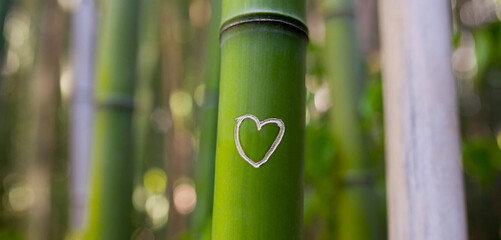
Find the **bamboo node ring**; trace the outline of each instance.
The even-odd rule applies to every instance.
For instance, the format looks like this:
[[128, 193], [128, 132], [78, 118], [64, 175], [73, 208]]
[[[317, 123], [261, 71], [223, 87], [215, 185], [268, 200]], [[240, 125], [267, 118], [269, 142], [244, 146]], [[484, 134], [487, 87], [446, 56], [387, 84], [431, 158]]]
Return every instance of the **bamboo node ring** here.
[[266, 23], [264, 22], [273, 23], [277, 23], [299, 32], [308, 39], [308, 29], [306, 25], [301, 21], [293, 17], [274, 13], [269, 13], [260, 12], [256, 13], [250, 13], [234, 17], [226, 21], [221, 25], [220, 32], [220, 38], [225, 31], [236, 26], [248, 23], [259, 23], [257, 22]]
[[[235, 142], [238, 153], [240, 154], [242, 158], [255, 168], [258, 168], [269, 160], [270, 157], [274, 152], [281, 141], [285, 132], [285, 126], [284, 122], [280, 119], [276, 118], [269, 118], [261, 121], [255, 116], [251, 114], [247, 114], [236, 118], [234, 134]], [[259, 132], [263, 126], [270, 123], [275, 123], [280, 129], [278, 134], [276, 138], [271, 146], [265, 155], [261, 160], [256, 162], [249, 158], [244, 152], [240, 142], [239, 135], [240, 124], [246, 119], [252, 119], [256, 124]]]

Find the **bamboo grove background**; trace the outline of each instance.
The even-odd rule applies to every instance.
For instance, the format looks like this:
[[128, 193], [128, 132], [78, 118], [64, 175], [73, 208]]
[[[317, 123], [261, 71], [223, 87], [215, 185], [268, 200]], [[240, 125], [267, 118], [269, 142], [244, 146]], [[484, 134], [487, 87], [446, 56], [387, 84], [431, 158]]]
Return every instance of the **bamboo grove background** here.
[[[211, 239], [220, 67], [220, 46], [221, 0], [0, 0], [0, 13], [0, 239]], [[387, 222], [382, 75], [378, 5], [377, 0], [308, 0], [306, 8], [306, 19], [309, 30], [309, 41], [306, 51], [304, 196], [302, 233], [306, 239], [387, 239]], [[458, 95], [461, 143], [468, 235], [470, 239], [501, 239], [501, 4], [494, 0], [453, 0], [450, 5], [452, 54], [451, 59]], [[104, 164], [99, 158], [112, 159]]]

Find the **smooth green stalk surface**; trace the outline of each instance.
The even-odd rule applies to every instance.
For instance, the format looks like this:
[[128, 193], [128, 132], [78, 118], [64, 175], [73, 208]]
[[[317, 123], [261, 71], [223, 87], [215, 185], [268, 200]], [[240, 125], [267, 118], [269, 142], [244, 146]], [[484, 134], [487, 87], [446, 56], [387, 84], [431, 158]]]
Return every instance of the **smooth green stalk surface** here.
[[378, 239], [377, 226], [375, 215], [378, 205], [372, 190], [369, 175], [367, 157], [365, 153], [367, 149], [362, 139], [362, 135], [359, 128], [360, 124], [357, 110], [362, 80], [364, 76], [362, 56], [358, 50], [352, 5], [350, 0], [337, 2], [333, 9], [337, 16], [329, 16], [326, 20], [326, 39], [325, 43], [326, 67], [329, 78], [329, 88], [332, 101], [331, 120], [335, 142], [339, 152], [336, 174], [338, 175], [341, 187], [338, 191], [334, 211], [336, 222], [335, 235], [336, 239]]
[[[305, 91], [304, 83], [305, 67], [305, 50], [307, 43], [307, 38], [303, 33], [288, 25], [281, 23], [265, 21], [239, 24], [228, 29], [221, 35], [221, 76], [216, 159], [216, 167], [213, 218], [213, 239], [301, 239], [302, 233], [303, 182]], [[253, 114], [262, 121], [269, 118], [277, 118], [283, 120], [285, 127], [285, 133], [277, 148], [266, 163], [256, 168], [244, 160], [237, 150], [234, 135], [236, 119], [246, 114]], [[246, 155], [256, 162], [262, 159], [276, 138], [280, 128], [272, 123], [265, 125], [259, 132], [254, 121], [246, 118], [239, 129], [241, 145]], [[298, 7], [297, 12], [304, 11], [304, 1], [288, 1]], [[249, 1], [226, 1], [222, 5], [241, 3], [240, 7], [245, 8]], [[280, 0], [266, 6], [279, 6]]]
[[138, 5], [136, 0], [108, 0], [105, 5], [98, 56], [98, 69], [96, 101], [98, 105], [96, 115], [93, 153], [92, 182], [92, 193], [90, 206], [91, 210], [88, 239], [119, 240], [130, 239], [132, 228], [131, 220], [132, 202], [132, 181], [133, 163], [131, 127], [134, 83], [136, 63], [136, 55], [137, 11]]
[[196, 239], [210, 239], [213, 201], [214, 179], [215, 157], [216, 148], [217, 122], [220, 68], [219, 26], [221, 11], [221, 0], [212, 0], [211, 5], [212, 13], [209, 28], [209, 33], [207, 41], [207, 60], [204, 102], [201, 109], [200, 126], [201, 133], [197, 158], [196, 175], [197, 204], [193, 215], [192, 224], [192, 230]]

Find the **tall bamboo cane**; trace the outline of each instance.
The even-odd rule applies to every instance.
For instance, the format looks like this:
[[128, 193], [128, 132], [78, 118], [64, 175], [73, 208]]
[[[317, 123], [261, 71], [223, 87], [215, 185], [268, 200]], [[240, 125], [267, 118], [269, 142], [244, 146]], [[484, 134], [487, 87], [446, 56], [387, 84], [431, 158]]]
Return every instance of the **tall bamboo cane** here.
[[219, 27], [221, 11], [221, 0], [211, 0], [211, 8], [212, 12], [208, 30], [209, 32], [207, 42], [207, 56], [206, 60], [207, 64], [206, 70], [204, 103], [201, 109], [200, 125], [201, 135], [197, 157], [196, 180], [197, 198], [197, 205], [193, 216], [192, 225], [192, 229], [196, 237], [204, 239], [210, 236], [212, 215], [213, 199], [215, 158], [216, 146], [217, 122], [220, 66]]
[[73, 19], [73, 41], [75, 72], [75, 79], [72, 103], [71, 120], [71, 150], [70, 154], [71, 158], [70, 219], [70, 229], [74, 231], [82, 231], [84, 226], [87, 209], [88, 170], [90, 165], [91, 153], [91, 145], [94, 105], [93, 107], [94, 95], [94, 61], [96, 26], [96, 13], [94, 0], [83, 0], [79, 5], [74, 14]]
[[142, 184], [144, 171], [147, 166], [158, 165], [162, 166], [162, 159], [157, 148], [162, 145], [161, 137], [154, 130], [151, 117], [158, 104], [158, 99], [162, 92], [158, 87], [160, 80], [161, 66], [160, 43], [160, 12], [162, 4], [159, 0], [143, 1], [140, 5], [139, 21], [138, 56], [138, 81], [135, 88], [135, 110], [133, 118], [134, 131], [135, 167], [134, 175], [135, 179], [134, 184]]
[[334, 139], [339, 150], [339, 157], [336, 172], [339, 177], [341, 185], [337, 195], [335, 213], [336, 233], [337, 239], [377, 239], [379, 235], [376, 216], [377, 204], [374, 204], [375, 196], [372, 190], [372, 183], [369, 172], [366, 151], [360, 130], [360, 123], [357, 109], [363, 77], [364, 77], [363, 62], [357, 39], [353, 1], [349, 0], [326, 2], [326, 35], [325, 52], [326, 68], [329, 78], [329, 88], [332, 101], [331, 118]]
[[89, 239], [129, 239], [131, 235], [132, 188], [133, 156], [131, 152], [132, 131], [131, 127], [133, 96], [136, 62], [137, 15], [138, 1], [134, 0], [109, 0], [105, 6], [98, 56], [97, 82], [96, 101], [98, 105], [96, 114], [94, 139], [92, 177], [92, 188], [90, 220]]
[[[305, 5], [304, 0], [277, 1], [263, 0], [256, 1], [244, 0], [224, 0], [223, 5], [221, 35], [221, 75], [216, 158], [215, 189], [213, 216], [213, 239], [300, 239], [302, 235], [303, 178], [305, 94], [304, 86], [305, 64], [305, 50], [307, 43], [307, 31], [304, 23]], [[257, 130], [263, 125], [262, 132]]]
[[30, 161], [28, 168], [28, 180], [36, 197], [31, 210], [28, 222], [28, 238], [41, 240], [46, 239], [50, 239], [52, 233], [50, 227], [51, 213], [54, 207], [52, 204], [51, 176], [52, 177], [51, 171], [55, 162], [56, 150], [56, 136], [55, 131], [57, 119], [57, 112], [59, 76], [60, 71], [59, 60], [64, 33], [64, 15], [62, 11], [58, 6], [56, 1], [39, 1], [40, 21], [40, 39], [38, 44], [33, 73], [28, 94], [31, 107], [29, 111], [33, 111], [30, 120], [32, 123], [24, 127], [31, 127], [29, 140], [34, 146], [34, 150], [26, 160]]
[[386, 139], [389, 239], [466, 239], [466, 222], [461, 169], [455, 82], [452, 74], [450, 26], [449, 15], [450, 7], [448, 1], [423, 0], [382, 0], [379, 7], [381, 20], [380, 24], [382, 40]]
[[[138, 58], [137, 83], [135, 89], [135, 106], [133, 119], [134, 141], [134, 179], [133, 184], [136, 192], [142, 186], [150, 190], [154, 194], [161, 194], [166, 189], [151, 189], [151, 184], [145, 183], [145, 175], [148, 168], [155, 167], [163, 168], [164, 152], [164, 132], [154, 124], [155, 112], [159, 109], [163, 102], [163, 97], [164, 92], [162, 88], [161, 69], [160, 32], [162, 0], [151, 0], [149, 1], [141, 1], [139, 17]], [[164, 217], [150, 218], [153, 227], [157, 229], [159, 225], [158, 221]], [[144, 222], [146, 215], [141, 213], [135, 216], [135, 222]], [[162, 232], [157, 231], [155, 235], [161, 239]], [[146, 211], [146, 205], [143, 205], [141, 210]]]
[[[2, 137], [0, 140], [0, 165], [6, 166], [9, 159], [9, 154], [7, 148], [12, 130], [12, 127], [9, 127], [9, 115], [12, 116], [13, 114], [7, 113], [9, 108], [7, 106], [8, 98], [4, 96], [4, 92], [3, 89], [5, 88], [6, 84], [3, 76], [0, 76], [0, 111], [2, 114], [0, 117], [0, 134]], [[6, 17], [12, 4], [10, 0], [0, 2], [0, 31], [4, 33], [5, 21]], [[6, 49], [5, 38], [3, 34], [0, 38], [0, 68], [4, 69], [5, 58], [6, 60]], [[0, 193], [1, 195], [4, 189], [0, 186]], [[4, 175], [1, 172], [0, 170], [0, 175]]]

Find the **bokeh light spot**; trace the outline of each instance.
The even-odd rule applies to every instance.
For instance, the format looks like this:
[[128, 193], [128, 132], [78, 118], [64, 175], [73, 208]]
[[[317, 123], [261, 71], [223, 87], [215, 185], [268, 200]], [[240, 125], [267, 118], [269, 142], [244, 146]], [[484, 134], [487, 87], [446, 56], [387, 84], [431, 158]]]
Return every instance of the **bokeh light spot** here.
[[187, 93], [183, 91], [176, 91], [174, 92], [173, 92], [170, 98], [169, 105], [172, 112], [174, 116], [179, 117], [187, 117], [192, 111], [192, 100], [191, 96]]
[[195, 89], [194, 94], [194, 98], [195, 102], [198, 106], [202, 106], [204, 102], [205, 92], [205, 84], [201, 84]]
[[167, 222], [169, 209], [169, 202], [168, 200], [165, 196], [158, 194], [149, 197], [146, 202], [145, 206], [146, 212], [150, 218], [152, 222], [153, 229], [157, 229], [161, 227]]
[[316, 91], [314, 99], [315, 108], [319, 111], [317, 112], [323, 113], [327, 111], [330, 107], [330, 99], [329, 90], [327, 86], [325, 85]]
[[152, 195], [150, 191], [144, 187], [143, 186], [139, 186], [135, 188], [133, 192], [133, 196], [132, 201], [133, 199], [133, 205], [136, 210], [141, 212], [145, 211], [145, 205], [148, 198], [148, 197]]
[[195, 189], [191, 184], [185, 183], [180, 183], [180, 184], [176, 186], [173, 192], [174, 196], [173, 198], [174, 204], [175, 207], [178, 212], [185, 215], [191, 213], [195, 207], [196, 203], [196, 194]]
[[166, 187], [167, 183], [167, 176], [163, 170], [155, 167], [156, 168], [151, 168], [144, 174], [143, 179], [143, 183], [146, 189], [147, 189], [155, 193], [163, 193]]
[[29, 209], [33, 206], [35, 199], [35, 197], [33, 189], [29, 186], [25, 184], [14, 185], [8, 192], [9, 205], [13, 211], [18, 212], [23, 212]]

